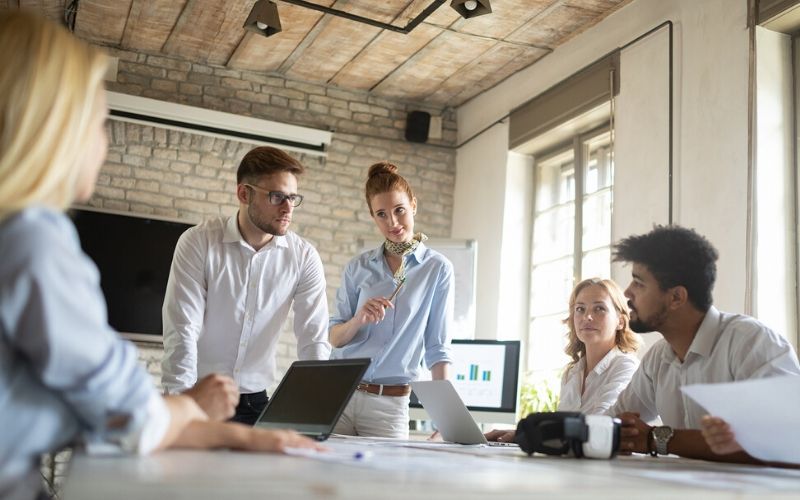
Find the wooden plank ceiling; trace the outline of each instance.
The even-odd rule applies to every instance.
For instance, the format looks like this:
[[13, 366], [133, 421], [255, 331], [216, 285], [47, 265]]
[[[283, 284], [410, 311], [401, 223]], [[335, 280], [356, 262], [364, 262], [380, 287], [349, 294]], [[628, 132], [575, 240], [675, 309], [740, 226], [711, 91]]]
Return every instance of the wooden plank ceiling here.
[[[556, 47], [595, 24], [630, 0], [491, 0], [492, 14], [464, 20], [447, 2], [407, 35], [277, 1], [283, 31], [268, 38], [244, 30], [242, 26], [255, 0], [45, 0], [0, 1], [7, 5], [39, 9], [51, 18], [63, 19], [64, 7], [77, 4], [76, 34], [95, 43], [144, 53], [169, 55], [187, 60], [265, 73], [278, 73], [288, 78], [371, 92], [376, 95], [424, 102], [434, 105], [457, 106], [545, 56]], [[402, 27], [430, 4], [432, 0], [311, 0], [317, 4]]]

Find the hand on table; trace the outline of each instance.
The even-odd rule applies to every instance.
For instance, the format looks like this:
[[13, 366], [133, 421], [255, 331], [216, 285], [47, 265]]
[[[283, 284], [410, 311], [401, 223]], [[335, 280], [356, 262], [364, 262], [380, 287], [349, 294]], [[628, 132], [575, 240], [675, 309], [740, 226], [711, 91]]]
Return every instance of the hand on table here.
[[438, 430], [436, 430], [425, 440], [430, 441], [435, 441], [442, 442], [443, 438]]
[[303, 436], [292, 430], [272, 430], [253, 428], [251, 437], [245, 449], [249, 451], [264, 451], [285, 453], [288, 448], [300, 448], [318, 451], [327, 451], [328, 449], [317, 442], [307, 437]]
[[495, 429], [485, 433], [485, 436], [488, 441], [505, 442], [515, 442], [516, 430], [497, 430]]
[[641, 420], [639, 413], [626, 412], [619, 415], [618, 417], [622, 421], [622, 425], [620, 435], [620, 454], [641, 453], [649, 453], [650, 449], [648, 442], [649, 434], [651, 427]]

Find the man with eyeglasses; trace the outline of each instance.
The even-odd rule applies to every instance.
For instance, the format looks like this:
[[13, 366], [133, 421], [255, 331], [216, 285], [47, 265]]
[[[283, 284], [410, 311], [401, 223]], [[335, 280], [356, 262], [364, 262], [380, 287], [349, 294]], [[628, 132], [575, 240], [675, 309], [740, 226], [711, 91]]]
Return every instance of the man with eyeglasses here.
[[[240, 207], [236, 215], [208, 220], [186, 231], [177, 242], [163, 307], [164, 357], [162, 363], [162, 381], [167, 393], [191, 392], [198, 399], [214, 399], [203, 407], [216, 405], [224, 415], [238, 422], [253, 425], [268, 401], [266, 390], [275, 380], [277, 343], [291, 306], [294, 311], [294, 332], [297, 339], [297, 356], [301, 359], [328, 359], [330, 354], [327, 332], [328, 316], [324, 270], [318, 253], [310, 244], [289, 230], [294, 209], [302, 204], [303, 196], [297, 193], [297, 178], [305, 170], [298, 161], [276, 147], [258, 147], [247, 153], [238, 167], [236, 192]], [[215, 383], [239, 388], [227, 400], [216, 390], [200, 390], [201, 385], [212, 384], [204, 379], [195, 387], [199, 379], [214, 373], [220, 374]]]

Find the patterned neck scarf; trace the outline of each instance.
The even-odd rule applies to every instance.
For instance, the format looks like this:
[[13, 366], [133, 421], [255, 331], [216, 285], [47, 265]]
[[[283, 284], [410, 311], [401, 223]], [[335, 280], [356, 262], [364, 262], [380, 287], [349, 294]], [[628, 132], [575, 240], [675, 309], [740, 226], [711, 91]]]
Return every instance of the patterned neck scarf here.
[[388, 239], [385, 240], [384, 245], [385, 250], [390, 254], [401, 256], [401, 263], [394, 275], [395, 280], [400, 281], [405, 279], [405, 256], [415, 251], [419, 244], [429, 239], [426, 235], [420, 232], [415, 234], [411, 240], [399, 243], [393, 242]]

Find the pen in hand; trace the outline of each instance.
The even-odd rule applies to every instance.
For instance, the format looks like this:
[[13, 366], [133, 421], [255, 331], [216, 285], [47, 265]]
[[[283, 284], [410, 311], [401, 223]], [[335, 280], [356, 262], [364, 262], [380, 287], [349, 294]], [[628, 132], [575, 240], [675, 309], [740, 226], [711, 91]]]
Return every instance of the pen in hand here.
[[[395, 289], [391, 295], [387, 300], [390, 302], [392, 302], [398, 293], [400, 289], [403, 285], [406, 279], [406, 277], [404, 276], [398, 280], [398, 283]], [[385, 309], [388, 306], [384, 306]]]

